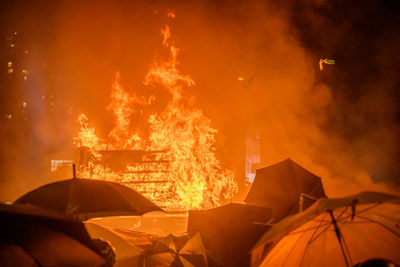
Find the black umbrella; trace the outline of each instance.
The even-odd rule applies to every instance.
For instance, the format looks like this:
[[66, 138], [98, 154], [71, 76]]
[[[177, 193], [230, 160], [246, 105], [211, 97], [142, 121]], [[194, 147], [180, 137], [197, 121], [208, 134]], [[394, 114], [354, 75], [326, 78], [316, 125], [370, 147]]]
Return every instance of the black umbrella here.
[[1, 223], [0, 234], [0, 266], [102, 266], [106, 263], [93, 244], [83, 224], [77, 220], [64, 215], [41, 209], [24, 207], [19, 205], [6, 205], [0, 203], [0, 219]]
[[86, 220], [90, 218], [110, 216], [131, 215], [141, 215], [147, 212], [154, 211], [161, 211], [163, 210], [137, 192], [123, 185], [116, 183], [99, 180], [87, 179], [80, 179], [74, 178], [48, 184], [40, 187], [24, 195], [14, 202], [18, 204], [29, 204], [54, 210], [71, 215], [81, 220]]
[[273, 212], [273, 218], [277, 221], [289, 215], [296, 213], [301, 209], [304, 209], [313, 204], [314, 201], [305, 200], [307, 201], [300, 206], [300, 200], [303, 195], [315, 200], [321, 197], [325, 197], [325, 193], [322, 185], [321, 178], [308, 171], [290, 159], [286, 159], [286, 160], [264, 168], [257, 170], [254, 182], [245, 200], [246, 204], [261, 206], [271, 208]]

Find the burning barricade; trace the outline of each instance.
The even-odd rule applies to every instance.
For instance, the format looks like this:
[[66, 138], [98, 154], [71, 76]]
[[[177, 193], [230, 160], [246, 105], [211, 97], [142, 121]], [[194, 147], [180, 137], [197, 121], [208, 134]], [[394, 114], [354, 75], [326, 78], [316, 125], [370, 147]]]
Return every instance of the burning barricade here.
[[164, 110], [159, 113], [153, 113], [148, 119], [149, 134], [146, 138], [133, 130], [132, 116], [135, 112], [136, 105], [151, 106], [154, 96], [150, 97], [147, 101], [143, 98], [131, 95], [124, 91], [119, 81], [119, 74], [117, 73], [111, 95], [111, 104], [106, 108], [114, 113], [116, 124], [108, 136], [108, 140], [103, 142], [96, 134], [95, 128], [90, 126], [88, 118], [83, 113], [78, 118], [81, 128], [74, 141], [79, 150], [75, 161], [78, 167], [78, 175], [83, 178], [103, 179], [122, 183], [142, 193], [157, 204], [168, 209], [189, 209], [210, 208], [220, 205], [224, 200], [229, 199], [237, 192], [237, 184], [232, 171], [223, 168], [215, 153], [215, 137], [217, 130], [212, 127], [210, 119], [205, 116], [201, 110], [196, 108], [183, 95], [184, 86], [191, 86], [195, 84], [190, 76], [181, 74], [177, 67], [179, 50], [170, 39], [170, 27], [166, 26], [161, 31], [163, 39], [163, 45], [169, 52], [170, 56], [169, 60], [155, 60], [144, 80], [146, 86], [160, 85], [169, 91], [171, 98]]

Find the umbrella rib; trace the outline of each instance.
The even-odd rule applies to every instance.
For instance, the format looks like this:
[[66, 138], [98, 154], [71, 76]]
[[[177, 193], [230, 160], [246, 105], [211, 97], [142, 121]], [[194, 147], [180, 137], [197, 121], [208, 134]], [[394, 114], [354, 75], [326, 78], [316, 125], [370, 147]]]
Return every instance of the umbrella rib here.
[[[351, 224], [367, 224], [371, 222], [369, 221], [359, 221], [355, 222], [351, 222]], [[344, 225], [350, 223], [347, 221], [343, 221], [342, 224]], [[358, 218], [360, 218], [359, 216]]]
[[310, 243], [311, 243], [318, 239], [321, 235], [327, 231], [331, 225], [329, 222], [326, 227], [319, 233], [314, 237], [315, 238], [311, 240], [310, 238], [309, 244]]
[[345, 213], [346, 211], [350, 206], [346, 206], [341, 212], [338, 216], [339, 217], [335, 218], [336, 222], [338, 222], [342, 217]]
[[[304, 252], [315, 239], [313, 240], [314, 235], [315, 235], [318, 230], [322, 225], [324, 221], [323, 219], [326, 217], [326, 213], [321, 220], [319, 224], [315, 229], [311, 237], [310, 236], [310, 240], [308, 241], [304, 250]], [[303, 253], [301, 258], [300, 263], [302, 262], [304, 257], [305, 253]], [[329, 224], [328, 227], [324, 229], [323, 232], [325, 232], [327, 228], [329, 228]]]
[[[328, 230], [331, 224], [330, 222], [327, 227], [316, 236], [315, 235], [314, 239], [311, 238], [308, 244], [309, 244], [313, 242], [317, 239], [324, 233]], [[348, 258], [349, 256], [349, 258], [351, 262], [350, 254], [346, 243], [344, 239], [344, 237], [342, 234], [341, 237], [343, 240], [344, 245], [347, 253]], [[344, 219], [343, 217], [342, 219]]]
[[[309, 231], [315, 229], [315, 231], [310, 239], [311, 240], [307, 243], [309, 244], [313, 242], [317, 239], [325, 232], [330, 228], [331, 222], [324, 221], [323, 219], [319, 220], [318, 220], [314, 218], [310, 220], [317, 222], [319, 221], [320, 223], [318, 226], [312, 227], [299, 231], [292, 232], [288, 233], [288, 235], [292, 235], [301, 233]], [[343, 217], [340, 216], [343, 216], [345, 211], [347, 210], [349, 206], [347, 206], [340, 214], [336, 220], [337, 221], [342, 221], [350, 217], [352, 215], [348, 215]], [[378, 203], [378, 204], [372, 206], [358, 211], [358, 212], [355, 213], [358, 214], [362, 212], [364, 212], [377, 206], [381, 204], [382, 203]], [[323, 222], [327, 222], [327, 227], [321, 231], [321, 232], [316, 235], [315, 234], [318, 229], [322, 226], [323, 226]], [[391, 229], [386, 227], [378, 222], [371, 220], [368, 219], [358, 215], [358, 217], [365, 219], [371, 222], [375, 222], [378, 223], [392, 232], [393, 232]], [[348, 251], [347, 244], [345, 244], [347, 252], [348, 254], [349, 252]], [[396, 235], [400, 237], [400, 235], [394, 232]]]
[[[315, 229], [311, 237], [310, 238], [309, 242], [307, 243], [307, 247], [313, 240], [313, 239], [317, 232], [320, 227], [322, 226], [323, 222], [325, 222], [325, 220], [324, 220], [326, 216], [326, 215], [325, 213], [319, 224]], [[329, 225], [328, 226], [329, 228]]]
[[[320, 225], [316, 226], [315, 226], [304, 229], [300, 231], [295, 231], [291, 230], [293, 231], [286, 234], [288, 235], [291, 235], [300, 233], [315, 229], [316, 228], [320, 227]], [[308, 219], [307, 220], [309, 221], [320, 222], [321, 224], [326, 221], [322, 219], [315, 219], [315, 216], [314, 218]], [[297, 227], [296, 226], [294, 230], [297, 228], [299, 227]]]
[[[358, 214], [369, 210], [374, 208], [382, 204], [383, 203], [377, 203], [369, 207], [367, 207], [358, 211], [357, 213], [356, 211], [354, 215], [360, 216]], [[347, 215], [347, 216], [346, 218], [351, 216], [352, 215]]]
[[[311, 221], [317, 222], [321, 223], [319, 225], [307, 228], [300, 231], [293, 231], [287, 234], [287, 235], [291, 235], [300, 233], [309, 231], [315, 229], [317, 229], [321, 227], [322, 223], [327, 222], [326, 220], [322, 219], [317, 219], [319, 220], [313, 219], [308, 220]], [[328, 223], [329, 225], [329, 222]]]
[[367, 207], [358, 211], [359, 212], [355, 212], [355, 215], [359, 215], [357, 214], [367, 211], [376, 207], [382, 204], [383, 203], [377, 203], [369, 207]]
[[35, 258], [25, 247], [25, 246], [16, 240], [13, 241], [24, 250], [28, 255], [32, 257], [32, 258], [39, 267], [41, 267], [42, 266], [38, 260], [38, 259]]
[[377, 221], [361, 216], [358, 216], [358, 217], [366, 220], [372, 223], [375, 223], [388, 230], [394, 234], [398, 237], [400, 238], [400, 234], [397, 233], [390, 228], [383, 224]]
[[321, 219], [317, 219], [313, 218], [315, 219], [311, 219], [308, 221], [321, 222], [326, 221]]
[[[288, 254], [287, 255], [286, 259], [285, 259], [284, 263], [286, 263], [286, 262], [289, 258], [290, 255], [293, 251], [297, 244], [301, 239], [301, 237], [299, 237], [295, 243], [291, 248]], [[303, 236], [306, 232], [303, 232], [302, 235]]]
[[311, 230], [317, 229], [321, 226], [313, 226], [315, 227], [310, 227], [300, 231], [291, 232], [286, 235], [292, 235], [301, 233], [310, 231]]
[[[367, 211], [380, 205], [382, 203], [377, 203], [379, 204], [376, 204], [372, 206], [368, 207], [357, 212], [354, 214], [356, 215], [360, 217], [362, 217], [357, 214]], [[353, 215], [349, 215], [349, 213], [347, 216], [341, 218], [339, 216], [337, 220], [338, 222], [340, 218], [340, 221], [344, 220], [352, 216]]]

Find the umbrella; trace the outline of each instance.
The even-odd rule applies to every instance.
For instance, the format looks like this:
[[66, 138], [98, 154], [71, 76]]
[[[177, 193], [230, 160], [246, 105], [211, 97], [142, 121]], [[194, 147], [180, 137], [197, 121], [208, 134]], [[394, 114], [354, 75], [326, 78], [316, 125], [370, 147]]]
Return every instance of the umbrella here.
[[176, 237], [171, 234], [165, 237], [156, 238], [152, 240], [153, 244], [153, 247], [149, 249], [146, 255], [146, 266], [163, 266], [186, 267], [198, 267], [207, 266], [207, 259], [205, 250], [199, 232], [189, 238], [185, 236], [181, 237]]
[[22, 207], [18, 205], [10, 205], [0, 204], [0, 219], [1, 223], [0, 234], [0, 258], [1, 266], [103, 266], [105, 262], [96, 249], [85, 229], [82, 223], [68, 216], [47, 211], [35, 208]]
[[[321, 178], [308, 171], [290, 159], [286, 159], [286, 160], [270, 166], [261, 169], [257, 169], [254, 182], [245, 200], [246, 204], [255, 205], [271, 208], [273, 211], [273, 217], [276, 221], [281, 219], [286, 216], [299, 212], [301, 196], [305, 195], [315, 199], [326, 196], [321, 182]], [[309, 202], [303, 204], [305, 209], [314, 202], [307, 201]]]
[[349, 266], [373, 258], [383, 258], [400, 263], [400, 198], [392, 195], [374, 192], [364, 192], [350, 197], [334, 199], [322, 198], [304, 212], [286, 218], [274, 226], [261, 238], [252, 251], [252, 266], [270, 266]]
[[161, 211], [163, 210], [137, 192], [121, 184], [106, 181], [87, 179], [80, 179], [74, 178], [48, 184], [40, 187], [24, 195], [15, 201], [15, 203], [22, 204], [29, 204], [46, 208], [62, 212], [75, 217], [81, 220], [86, 220], [90, 218], [110, 216], [129, 215], [141, 215], [147, 212], [154, 211]]
[[213, 263], [228, 266], [248, 266], [250, 261], [250, 250], [261, 236], [269, 229], [269, 226], [258, 223], [265, 223], [271, 219], [271, 210], [267, 208], [236, 203], [231, 203], [216, 208], [205, 210], [193, 210], [189, 211], [188, 228], [188, 233], [194, 233], [199, 232], [201, 236], [208, 253], [210, 266]]
[[99, 225], [92, 223], [85, 223], [85, 226], [91, 238], [100, 238], [109, 242], [110, 242], [114, 249], [115, 249], [116, 259], [115, 267], [131, 266], [129, 267], [139, 266], [139, 260], [141, 253], [139, 249], [132, 245], [120, 236], [111, 230]]

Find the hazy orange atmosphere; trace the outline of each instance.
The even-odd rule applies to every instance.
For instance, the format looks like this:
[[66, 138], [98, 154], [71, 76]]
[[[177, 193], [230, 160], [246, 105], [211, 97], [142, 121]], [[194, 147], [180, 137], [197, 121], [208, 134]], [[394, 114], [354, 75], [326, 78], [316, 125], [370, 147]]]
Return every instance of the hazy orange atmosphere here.
[[[286, 1], [122, 1], [40, 1], [4, 1], [1, 13], [2, 34], [1, 71], [2, 89], [1, 127], [1, 201], [12, 201], [37, 186], [71, 176], [51, 173], [51, 160], [76, 160], [78, 148], [87, 147], [92, 153], [92, 163], [77, 170], [82, 178], [100, 178], [127, 184], [145, 179], [139, 174], [146, 171], [156, 183], [131, 186], [162, 206], [187, 209], [210, 208], [232, 201], [243, 201], [249, 187], [245, 160], [250, 156], [249, 140], [256, 140], [257, 162], [250, 168], [254, 170], [289, 158], [321, 177], [327, 196], [338, 197], [369, 190], [399, 193], [399, 92], [398, 48], [399, 35], [390, 21], [378, 19], [371, 29], [376, 36], [372, 42], [356, 23], [367, 15], [353, 7], [343, 13], [337, 5], [324, 0], [291, 2]], [[162, 151], [151, 159], [159, 163], [145, 167], [129, 165], [130, 175], [122, 175], [95, 165], [96, 151], [108, 149]], [[319, 60], [325, 58], [335, 59], [335, 65], [326, 65], [320, 71]], [[325, 10], [335, 11], [338, 17], [323, 16]], [[8, 54], [9, 42], [15, 42], [15, 52]], [[154, 187], [161, 188], [165, 194], [154, 193]], [[352, 32], [359, 33], [361, 37], [351, 36]], [[168, 166], [157, 164], [166, 161]], [[166, 172], [167, 178], [158, 175]], [[9, 78], [18, 74], [20, 78]]]
[[181, 267], [276, 267], [342, 266], [347, 267], [400, 266], [400, 29], [400, 18], [396, 1], [381, 0], [114, 0], [0, 0], [0, 212], [0, 266], [18, 266]]

